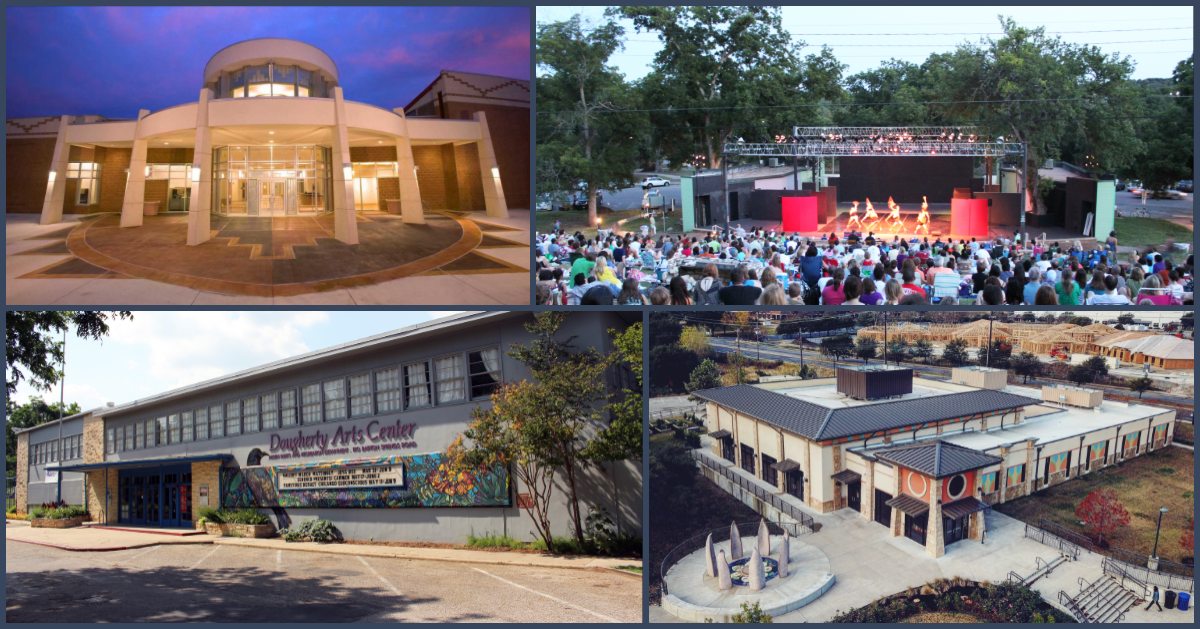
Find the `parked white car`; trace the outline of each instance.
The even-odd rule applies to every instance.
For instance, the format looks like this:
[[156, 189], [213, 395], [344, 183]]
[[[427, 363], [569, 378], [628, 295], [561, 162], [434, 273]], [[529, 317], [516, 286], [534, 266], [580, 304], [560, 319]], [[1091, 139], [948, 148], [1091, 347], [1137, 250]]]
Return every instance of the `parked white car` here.
[[652, 187], [669, 186], [670, 182], [671, 181], [655, 176], [644, 178], [641, 184], [642, 187]]

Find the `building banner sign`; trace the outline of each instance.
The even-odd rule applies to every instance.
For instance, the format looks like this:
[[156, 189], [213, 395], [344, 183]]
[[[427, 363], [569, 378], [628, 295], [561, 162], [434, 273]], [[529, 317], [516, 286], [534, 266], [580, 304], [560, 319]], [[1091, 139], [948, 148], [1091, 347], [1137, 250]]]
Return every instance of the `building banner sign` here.
[[425, 508], [448, 507], [512, 507], [509, 470], [503, 466], [462, 470], [454, 469], [444, 452], [418, 455], [322, 461], [302, 464], [221, 469], [222, 505], [226, 508]]
[[981, 478], [981, 490], [983, 494], [991, 494], [997, 490], [996, 484], [997, 472], [990, 472], [992, 473], [984, 474]]
[[1156, 442], [1165, 439], [1167, 428], [1167, 424], [1162, 424], [1154, 428], [1154, 441]]
[[384, 466], [292, 469], [281, 469], [276, 471], [275, 476], [278, 490], [285, 491], [328, 489], [355, 489], [385, 487], [404, 487], [404, 470], [402, 462], [391, 465]]
[[1135, 433], [1124, 435], [1124, 450], [1130, 450], [1136, 448], [1138, 444], [1138, 439], [1140, 432]]
[[417, 448], [415, 437], [417, 426], [414, 422], [406, 424], [398, 420], [390, 423], [373, 420], [366, 423], [340, 425], [334, 430], [318, 428], [302, 428], [294, 431], [270, 434], [268, 447], [271, 461], [276, 461], [321, 456], [351, 455], [356, 457], [393, 450]]
[[1050, 474], [1055, 474], [1064, 471], [1066, 468], [1066, 461], [1068, 454], [1064, 452], [1053, 456], [1049, 457], [1048, 469]]

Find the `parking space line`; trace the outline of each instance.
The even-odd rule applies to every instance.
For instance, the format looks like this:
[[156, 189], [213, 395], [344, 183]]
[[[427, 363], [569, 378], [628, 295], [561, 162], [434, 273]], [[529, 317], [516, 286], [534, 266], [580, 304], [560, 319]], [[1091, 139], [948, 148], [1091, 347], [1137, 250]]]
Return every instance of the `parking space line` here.
[[281, 568], [282, 560], [282, 551], [281, 549], [277, 551], [276, 571], [277, 575], [282, 572], [282, 566]]
[[132, 562], [132, 561], [141, 557], [161, 547], [159, 546], [154, 546], [150, 548], [150, 549], [138, 554], [130, 558], [126, 561]]
[[193, 570], [197, 568], [209, 558], [217, 552], [222, 546], [218, 545], [212, 551], [191, 568]]
[[472, 569], [488, 576], [517, 588], [525, 590], [529, 592], [555, 601], [580, 611], [612, 623], [620, 623], [621, 621], [605, 616], [574, 604], [555, 597], [529, 588], [502, 578], [480, 569], [472, 567]]
[[358, 559], [378, 578], [390, 589], [398, 596], [402, 596], [402, 593], [393, 585], [389, 581], [383, 577], [369, 564], [365, 560], [362, 556], [358, 556]]

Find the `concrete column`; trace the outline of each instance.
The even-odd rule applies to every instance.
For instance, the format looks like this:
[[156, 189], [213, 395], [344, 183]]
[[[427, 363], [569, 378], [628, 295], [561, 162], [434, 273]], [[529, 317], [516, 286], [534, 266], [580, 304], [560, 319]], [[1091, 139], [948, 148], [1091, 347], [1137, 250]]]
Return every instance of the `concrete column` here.
[[508, 218], [509, 214], [501, 182], [498, 164], [488, 126], [485, 113], [480, 111], [473, 114], [480, 127], [481, 139], [478, 146], [478, 152], [485, 206], [487, 216], [498, 218]]
[[755, 475], [757, 479], [764, 479], [762, 455], [759, 436], [760, 424], [758, 420], [755, 420], [754, 425], [755, 428], [754, 433], [755, 442], [754, 446], [755, 450]]
[[65, 185], [69, 160], [69, 145], [65, 142], [69, 124], [69, 116], [63, 115], [60, 119], [58, 131], [47, 181], [46, 191], [39, 223], [43, 225], [61, 223], [65, 198]]
[[[210, 239], [213, 182], [212, 178], [213, 172], [211, 129], [208, 125], [208, 105], [212, 92], [207, 88], [202, 88], [199, 96], [193, 164], [193, 180], [191, 184], [191, 196], [189, 210], [187, 244], [191, 246], [198, 245]], [[197, 181], [195, 175], [197, 166], [200, 174]]]
[[1009, 449], [1006, 447], [1000, 447], [1000, 455], [1003, 460], [998, 475], [997, 482], [1000, 487], [1000, 499], [999, 501], [1002, 505], [1006, 499], [1007, 473], [1007, 464], [1006, 457]]
[[335, 224], [335, 239], [347, 244], [358, 244], [357, 224], [353, 198], [352, 178], [344, 171], [351, 163], [347, 124], [347, 119], [342, 88], [335, 86], [334, 91], [336, 125], [333, 129], [332, 153], [334, 218]]
[[[903, 535], [903, 514], [899, 509], [891, 508], [891, 527], [890, 536], [895, 538]], [[901, 481], [902, 472], [900, 468], [894, 466], [893, 471], [893, 478], [892, 497], [895, 498], [901, 495], [902, 479]]]
[[417, 173], [405, 114], [403, 108], [397, 108], [392, 110], [403, 119], [402, 123], [404, 136], [396, 138], [396, 148], [402, 222], [412, 224], [425, 224], [424, 212], [420, 194]]
[[874, 493], [874, 473], [875, 461], [867, 461], [867, 473], [862, 491], [863, 495], [861, 501], [862, 514], [868, 521], [873, 520], [875, 494]]
[[1025, 487], [1023, 495], [1028, 496], [1032, 494], [1035, 487], [1036, 478], [1039, 471], [1034, 469], [1035, 462], [1035, 445], [1033, 440], [1026, 440]]
[[147, 152], [148, 144], [147, 140], [141, 137], [141, 121], [149, 114], [149, 110], [140, 110], [136, 125], [129, 169], [129, 175], [124, 197], [120, 222], [120, 227], [134, 227], [143, 225], [145, 172], [147, 164]]
[[929, 479], [930, 491], [930, 509], [928, 515], [928, 522], [926, 530], [926, 553], [934, 559], [945, 555], [941, 502], [941, 484], [933, 479]]

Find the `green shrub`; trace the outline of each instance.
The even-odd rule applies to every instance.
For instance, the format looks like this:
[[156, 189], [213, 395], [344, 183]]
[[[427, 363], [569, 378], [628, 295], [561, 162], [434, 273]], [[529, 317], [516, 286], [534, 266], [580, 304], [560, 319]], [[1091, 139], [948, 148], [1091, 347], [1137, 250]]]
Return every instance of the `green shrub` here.
[[225, 522], [220, 511], [210, 508], [201, 508], [198, 513], [206, 522], [216, 524], [224, 524]]
[[744, 603], [741, 604], [742, 611], [731, 618], [731, 623], [743, 623], [747, 624], [766, 623], [773, 623], [772, 617], [761, 610], [760, 604], [756, 602], [751, 605]]
[[39, 519], [43, 518], [47, 510], [41, 507], [35, 507], [30, 508], [28, 515], [30, 519]]
[[221, 512], [220, 516], [225, 523], [249, 525], [263, 525], [271, 523], [269, 518], [253, 509], [243, 509], [238, 511], [226, 512]]
[[8, 505], [6, 509], [6, 514], [15, 514], [16, 512], [16, 506], [14, 505]]
[[319, 543], [328, 543], [340, 540], [340, 534], [330, 521], [322, 519], [305, 520], [297, 527], [293, 529], [284, 529], [279, 532], [282, 538], [287, 542], [309, 541]]
[[477, 536], [473, 534], [469, 534], [467, 540], [467, 546], [474, 548], [501, 548], [522, 549], [526, 548], [526, 544], [510, 536], [494, 533], [488, 533], [482, 536]]
[[77, 506], [66, 506], [44, 511], [42, 517], [53, 519], [67, 519], [86, 516], [87, 512], [83, 507]]

